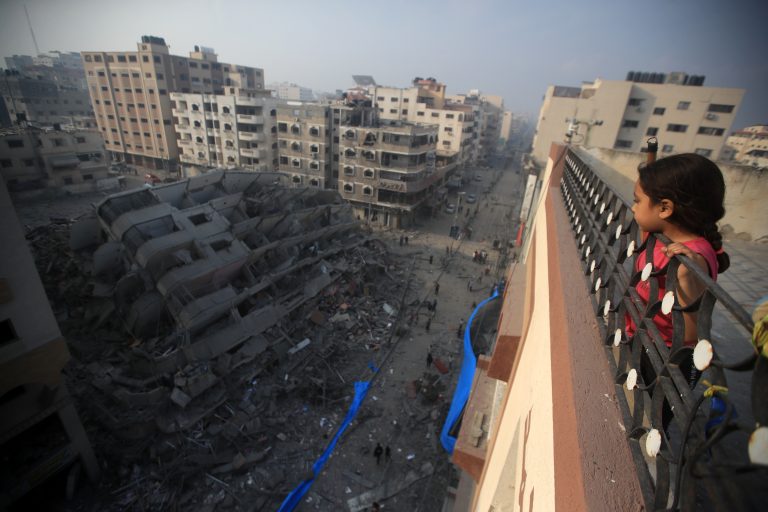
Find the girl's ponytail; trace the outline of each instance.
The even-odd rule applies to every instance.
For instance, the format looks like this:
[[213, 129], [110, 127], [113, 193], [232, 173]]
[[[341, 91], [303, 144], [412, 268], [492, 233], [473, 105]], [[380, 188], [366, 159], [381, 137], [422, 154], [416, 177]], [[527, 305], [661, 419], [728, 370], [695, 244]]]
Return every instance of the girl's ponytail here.
[[722, 237], [715, 223], [706, 226], [704, 233], [704, 236], [713, 248], [715, 250], [718, 264], [718, 273], [722, 273], [730, 267], [730, 259], [728, 254], [723, 250]]

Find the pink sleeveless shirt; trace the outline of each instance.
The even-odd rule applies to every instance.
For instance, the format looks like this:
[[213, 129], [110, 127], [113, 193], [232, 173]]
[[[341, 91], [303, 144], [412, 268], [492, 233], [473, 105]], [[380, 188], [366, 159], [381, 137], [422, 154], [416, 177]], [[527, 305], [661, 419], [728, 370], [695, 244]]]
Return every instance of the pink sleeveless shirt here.
[[[682, 244], [704, 258], [707, 264], [710, 277], [715, 281], [718, 273], [717, 255], [709, 242], [704, 237], [700, 237]], [[671, 347], [673, 331], [671, 314], [665, 314], [658, 312], [653, 320], [666, 344]], [[653, 261], [653, 270], [656, 271], [666, 265], [669, 261], [662, 251], [663, 246], [658, 240], [654, 246]], [[650, 281], [640, 281], [636, 286], [636, 291], [647, 305], [650, 297]], [[666, 292], [666, 275], [657, 276], [659, 285], [658, 300], [661, 300]], [[632, 337], [636, 331], [635, 326], [628, 313], [625, 315], [627, 336]], [[644, 251], [637, 256], [635, 270], [640, 272], [646, 264], [646, 253]], [[685, 345], [694, 345], [698, 340], [686, 340]]]

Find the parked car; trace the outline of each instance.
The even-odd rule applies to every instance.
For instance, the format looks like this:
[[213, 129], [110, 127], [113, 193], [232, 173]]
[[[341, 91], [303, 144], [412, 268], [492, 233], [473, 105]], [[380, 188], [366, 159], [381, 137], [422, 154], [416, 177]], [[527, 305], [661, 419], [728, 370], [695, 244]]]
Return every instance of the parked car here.
[[475, 203], [477, 199], [476, 195], [474, 194], [468, 194], [466, 197], [466, 202], [469, 204]]
[[445, 208], [445, 212], [449, 214], [452, 214], [456, 212], [456, 205], [452, 203], [449, 203]]

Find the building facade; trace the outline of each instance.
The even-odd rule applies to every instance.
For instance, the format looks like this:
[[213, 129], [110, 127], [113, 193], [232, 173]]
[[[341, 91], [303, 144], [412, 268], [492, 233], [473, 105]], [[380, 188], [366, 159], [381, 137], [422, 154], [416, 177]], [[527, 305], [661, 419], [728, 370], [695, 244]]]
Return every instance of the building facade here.
[[746, 127], [733, 133], [727, 138], [722, 157], [723, 160], [761, 167], [768, 166], [768, 125], [756, 125]]
[[685, 152], [695, 152], [714, 160], [719, 158], [723, 143], [745, 93], [744, 89], [701, 86], [704, 80], [686, 80], [687, 75], [676, 73], [668, 75], [654, 74], [654, 81], [641, 81], [632, 73], [627, 80], [596, 80], [577, 87], [549, 86], [540, 111], [533, 147], [533, 157], [541, 165], [545, 162], [551, 143], [567, 140], [574, 144], [639, 152], [648, 137], [657, 137], [661, 156]]
[[29, 68], [23, 72], [7, 71], [0, 79], [0, 94], [2, 98], [0, 109], [4, 110], [5, 128], [25, 121], [41, 126], [71, 123], [75, 117], [94, 117], [87, 92], [81, 88], [77, 78], [65, 71], [59, 76], [53, 68], [44, 68], [41, 74], [34, 74], [34, 68]]
[[48, 187], [62, 187], [70, 185], [95, 184], [99, 180], [108, 177], [108, 160], [99, 130], [66, 129], [46, 130], [32, 128], [16, 128], [0, 131], [0, 173], [10, 191]]
[[412, 88], [374, 87], [372, 93], [380, 118], [384, 120], [395, 120], [416, 123], [426, 123], [435, 124], [439, 126], [437, 146], [441, 151], [455, 155], [458, 163], [463, 166], [477, 160], [477, 151], [472, 148], [477, 147], [478, 109], [471, 105], [446, 99], [446, 86], [431, 78], [426, 79], [416, 78]]
[[343, 198], [350, 202], [356, 215], [369, 222], [391, 227], [404, 227], [411, 224], [419, 208], [432, 206], [436, 190], [442, 186], [455, 168], [455, 153], [441, 152], [438, 148], [438, 125], [412, 123], [378, 118], [378, 109], [369, 107], [351, 106], [341, 110], [338, 189]]
[[275, 130], [277, 100], [271, 98], [268, 92], [261, 90], [245, 90], [235, 89], [236, 93], [219, 95], [191, 93], [171, 93], [174, 123], [181, 164], [203, 168], [237, 168], [258, 171], [271, 171], [275, 169], [277, 142]]
[[179, 152], [173, 125], [173, 116], [170, 92], [222, 95], [226, 92], [233, 93], [236, 88], [260, 90], [264, 88], [263, 69], [219, 62], [213, 49], [198, 46], [188, 57], [171, 55], [164, 39], [152, 36], [143, 36], [134, 52], [82, 52], [83, 60], [93, 108], [111, 158], [151, 168], [175, 170], [178, 163]]
[[319, 104], [306, 104], [298, 102], [288, 102], [277, 107], [277, 121], [278, 165], [279, 171], [288, 175], [291, 183], [295, 186], [303, 186], [332, 189], [336, 188], [333, 172], [335, 159], [335, 168], [338, 169], [338, 153], [333, 150], [334, 146], [332, 137], [331, 106]]

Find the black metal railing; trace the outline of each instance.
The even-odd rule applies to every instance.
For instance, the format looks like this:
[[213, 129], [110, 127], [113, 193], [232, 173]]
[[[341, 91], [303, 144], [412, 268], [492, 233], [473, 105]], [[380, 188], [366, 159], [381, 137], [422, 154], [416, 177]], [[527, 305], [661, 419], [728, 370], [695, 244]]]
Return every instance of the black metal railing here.
[[[752, 377], [758, 356], [751, 342], [753, 323], [749, 314], [696, 264], [684, 256], [675, 256], [663, 268], [654, 268], [652, 257], [655, 245], [670, 243], [662, 235], [651, 234], [643, 239], [628, 203], [569, 148], [566, 153], [561, 189], [566, 209], [570, 217], [609, 364], [614, 372], [618, 398], [647, 510], [736, 510], [764, 506], [768, 499], [765, 483], [768, 467], [750, 462], [748, 451], [749, 436], [756, 430], [751, 407], [764, 407], [768, 390], [750, 389], [746, 383], [728, 390], [727, 378], [743, 382]], [[706, 284], [702, 297], [683, 308], [677, 297], [677, 275], [681, 264]], [[666, 343], [654, 322], [656, 314], [671, 315], [673, 328], [671, 346]], [[695, 313], [698, 340], [693, 347], [685, 343], [684, 313]], [[730, 319], [728, 332], [713, 332], [712, 324], [716, 306], [717, 314]], [[703, 374], [697, 386], [691, 389], [691, 357]], [[651, 291], [648, 304], [637, 294], [636, 285], [644, 280]], [[741, 360], [728, 361], [734, 345], [741, 345]], [[667, 278], [663, 300], [658, 300], [661, 276]], [[638, 270], [637, 258], [643, 252], [650, 263]], [[627, 334], [629, 321], [636, 329], [633, 335]]]

